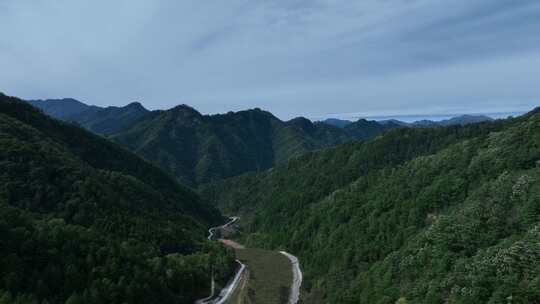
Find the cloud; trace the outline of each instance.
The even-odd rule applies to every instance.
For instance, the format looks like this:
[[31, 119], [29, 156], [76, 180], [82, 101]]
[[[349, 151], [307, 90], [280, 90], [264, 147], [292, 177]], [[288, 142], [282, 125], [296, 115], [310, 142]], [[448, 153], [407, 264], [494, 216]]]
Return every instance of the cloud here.
[[482, 0], [375, 0], [353, 1], [338, 0], [206, 1], [141, 0], [105, 1], [42, 0], [0, 1], [0, 90], [26, 98], [75, 97], [90, 103], [120, 105], [137, 99], [150, 108], [167, 108], [179, 103], [188, 103], [204, 112], [214, 113], [253, 107], [264, 107], [285, 118], [300, 115], [347, 112], [391, 112], [465, 108], [501, 107], [513, 102], [516, 106], [533, 106], [540, 89], [524, 84], [540, 77], [540, 2], [529, 0], [504, 1]]

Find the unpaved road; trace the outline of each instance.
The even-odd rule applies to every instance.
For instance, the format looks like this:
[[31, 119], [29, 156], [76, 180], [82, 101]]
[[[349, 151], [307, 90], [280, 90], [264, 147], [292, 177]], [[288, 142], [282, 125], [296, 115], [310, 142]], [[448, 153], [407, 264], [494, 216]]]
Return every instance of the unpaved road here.
[[[195, 301], [195, 304], [224, 304], [229, 300], [241, 280], [242, 275], [246, 272], [246, 265], [237, 260], [236, 261], [240, 266], [232, 280], [220, 291], [219, 295], [215, 296], [215, 285], [214, 278], [212, 278], [212, 285], [211, 294], [209, 297]], [[296, 304], [299, 302], [301, 285], [303, 276], [300, 267], [299, 261], [297, 257], [281, 250], [280, 253], [286, 256], [290, 260], [293, 273], [293, 281], [291, 285], [288, 304]], [[220, 229], [225, 229], [232, 225], [239, 220], [239, 217], [231, 217], [229, 222], [221, 226], [210, 228], [208, 239], [211, 240], [215, 240], [216, 231]], [[221, 242], [225, 245], [237, 249], [244, 249], [244, 246], [231, 240], [225, 239], [218, 239], [217, 241]]]
[[222, 243], [226, 246], [230, 247], [234, 249], [244, 249], [246, 248], [242, 245], [234, 241], [227, 239], [219, 239], [218, 241]]
[[284, 255], [291, 261], [293, 274], [293, 281], [291, 287], [288, 304], [296, 304], [299, 302], [300, 294], [300, 289], [302, 282], [302, 278], [303, 278], [298, 258], [284, 251], [279, 252]]
[[213, 227], [208, 230], [209, 233], [208, 240], [214, 240], [215, 236], [215, 231], [217, 230], [226, 228], [233, 224], [240, 219], [238, 218], [240, 217], [230, 217], [230, 221], [223, 225], [217, 227]]
[[[241, 266], [236, 273], [234, 278], [220, 291], [219, 295], [215, 296], [213, 295], [214, 291], [212, 289], [212, 294], [208, 297], [204, 299], [198, 300], [194, 304], [222, 304], [226, 302], [231, 296], [233, 292], [236, 288], [239, 282], [242, 275], [246, 268], [246, 265], [242, 263], [238, 260], [235, 261]], [[212, 286], [216, 283], [212, 282]]]
[[[238, 260], [236, 261], [240, 266], [235, 275], [233, 279], [229, 281], [227, 285], [220, 291], [219, 295], [215, 296], [215, 282], [212, 276], [212, 284], [211, 293], [209, 297], [202, 299], [196, 301], [195, 304], [222, 304], [226, 302], [231, 296], [233, 292], [236, 288], [240, 280], [242, 274], [245, 270], [246, 266]], [[231, 217], [229, 222], [221, 226], [211, 228], [208, 230], [209, 232], [208, 240], [214, 240], [215, 236], [215, 232], [220, 229], [226, 228], [235, 223], [240, 217]], [[227, 240], [219, 240], [223, 242]], [[236, 244], [238, 243], [232, 242]]]

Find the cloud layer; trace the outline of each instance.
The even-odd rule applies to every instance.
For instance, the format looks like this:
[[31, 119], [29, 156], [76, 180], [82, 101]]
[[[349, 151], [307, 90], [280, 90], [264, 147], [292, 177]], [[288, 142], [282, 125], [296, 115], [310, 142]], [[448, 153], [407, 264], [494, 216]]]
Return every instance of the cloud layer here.
[[540, 104], [540, 2], [533, 0], [496, 1], [490, 0], [373, 0], [355, 1], [333, 0], [240, 0], [218, 1], [133, 0], [113, 1], [34, 0], [18, 1], [0, 0], [0, 91], [26, 98], [74, 97], [97, 105], [120, 105], [137, 100], [152, 108], [167, 108], [180, 103], [188, 103], [208, 114], [254, 107], [266, 108], [285, 118], [301, 115], [316, 117], [339, 113], [362, 113], [366, 115], [476, 112], [500, 110], [522, 110]]

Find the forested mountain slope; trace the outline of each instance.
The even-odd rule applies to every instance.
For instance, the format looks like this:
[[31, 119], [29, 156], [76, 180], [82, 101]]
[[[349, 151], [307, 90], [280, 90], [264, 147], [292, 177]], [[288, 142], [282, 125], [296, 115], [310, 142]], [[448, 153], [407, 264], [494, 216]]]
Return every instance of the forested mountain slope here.
[[346, 142], [353, 139], [341, 129], [323, 124], [315, 124], [304, 118], [299, 118], [286, 122], [281, 121], [270, 113], [257, 109], [219, 115], [203, 115], [188, 106], [182, 105], [169, 110], [152, 112], [134, 125], [117, 134], [113, 135], [113, 139], [145, 158], [173, 173], [184, 181], [194, 185], [213, 181], [247, 172], [267, 169], [292, 157], [317, 149]]
[[74, 99], [60, 99], [58, 100], [32, 100], [26, 101], [30, 104], [41, 109], [47, 114], [59, 119], [70, 122], [74, 122], [93, 132], [104, 135], [109, 135], [117, 132], [127, 127], [150, 112], [137, 102], [131, 103], [123, 107], [118, 107], [112, 106], [106, 107], [90, 106]]
[[245, 228], [250, 235], [246, 240], [248, 244], [277, 248], [285, 248], [300, 258], [305, 276], [305, 287], [323, 293], [325, 303], [473, 303], [540, 303], [540, 111], [536, 110], [524, 116], [509, 120], [433, 129], [411, 128], [393, 130], [366, 142], [352, 143], [303, 156], [263, 173], [243, 175], [206, 188], [203, 192], [225, 210], [243, 215], [243, 222], [250, 222]]
[[301, 117], [286, 121], [281, 121], [270, 113], [257, 109], [217, 115], [203, 115], [187, 105], [181, 105], [169, 110], [148, 112], [140, 103], [132, 103], [124, 107], [103, 107], [90, 106], [73, 99], [62, 99], [58, 100], [31, 100], [27, 102], [41, 109], [47, 114], [65, 121], [74, 122], [87, 129], [99, 134], [111, 136], [114, 140], [178, 177], [182, 182], [195, 186], [248, 172], [264, 170], [304, 153], [354, 140], [371, 138], [389, 129], [401, 126], [392, 123], [380, 124], [374, 121], [359, 120], [344, 128], [340, 128], [321, 122], [314, 123]]
[[212, 267], [220, 278], [227, 278], [233, 266], [232, 257], [218, 246], [208, 243], [205, 238], [207, 227], [222, 222], [221, 214], [190, 190], [178, 184], [161, 170], [113, 143], [73, 125], [57, 121], [18, 99], [0, 94], [0, 303], [193, 303], [194, 299], [208, 294]]

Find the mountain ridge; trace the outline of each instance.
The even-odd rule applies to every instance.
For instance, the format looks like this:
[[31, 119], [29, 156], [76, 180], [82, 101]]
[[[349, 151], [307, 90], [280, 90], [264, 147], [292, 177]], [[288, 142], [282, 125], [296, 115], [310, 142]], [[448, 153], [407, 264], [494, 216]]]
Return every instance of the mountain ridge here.
[[304, 118], [299, 118], [286, 122], [282, 121], [269, 112], [257, 108], [236, 112], [229, 112], [224, 114], [204, 115], [187, 105], [181, 105], [171, 109], [152, 112], [129, 128], [112, 135], [114, 140], [171, 172], [192, 185], [203, 183], [252, 171], [267, 169], [275, 164], [308, 151], [342, 143], [352, 140], [353, 138], [338, 128], [321, 124], [315, 124]]
[[[181, 104], [166, 110], [147, 111], [139, 102], [131, 103], [123, 107], [105, 107], [88, 106], [72, 99], [50, 101], [30, 102], [66, 121], [72, 121], [96, 133], [105, 135], [167, 171], [192, 187], [245, 173], [264, 170], [305, 153], [341, 144], [355, 140], [366, 140], [394, 128], [409, 127], [420, 127], [420, 124], [407, 124], [397, 121], [380, 122], [361, 119], [355, 122], [351, 122], [340, 128], [324, 122], [313, 122], [304, 117], [297, 117], [284, 122], [268, 111], [257, 108], [220, 114], [204, 115], [189, 105]], [[422, 127], [458, 124], [483, 121], [480, 117], [465, 116], [439, 123], [422, 122]], [[70, 103], [69, 114], [61, 115], [57, 112], [58, 105]], [[76, 114], [72, 108], [78, 109]]]
[[127, 127], [150, 112], [139, 102], [132, 102], [122, 107], [114, 106], [102, 107], [85, 104], [73, 98], [65, 98], [63, 99], [27, 100], [28, 103], [40, 109], [50, 116], [66, 121], [73, 122], [96, 133], [104, 135], [109, 135]]
[[377, 120], [372, 120], [361, 118], [356, 121], [338, 119], [334, 118], [328, 118], [319, 122], [323, 123], [336, 126], [342, 128], [346, 128], [352, 124], [360, 121], [364, 121], [375, 122], [384, 125], [393, 124], [397, 126], [422, 127], [442, 126], [461, 125], [495, 120], [487, 115], [465, 114], [461, 114], [448, 119], [438, 120], [430, 120], [428, 119], [418, 120], [411, 122], [406, 122], [395, 119]]

